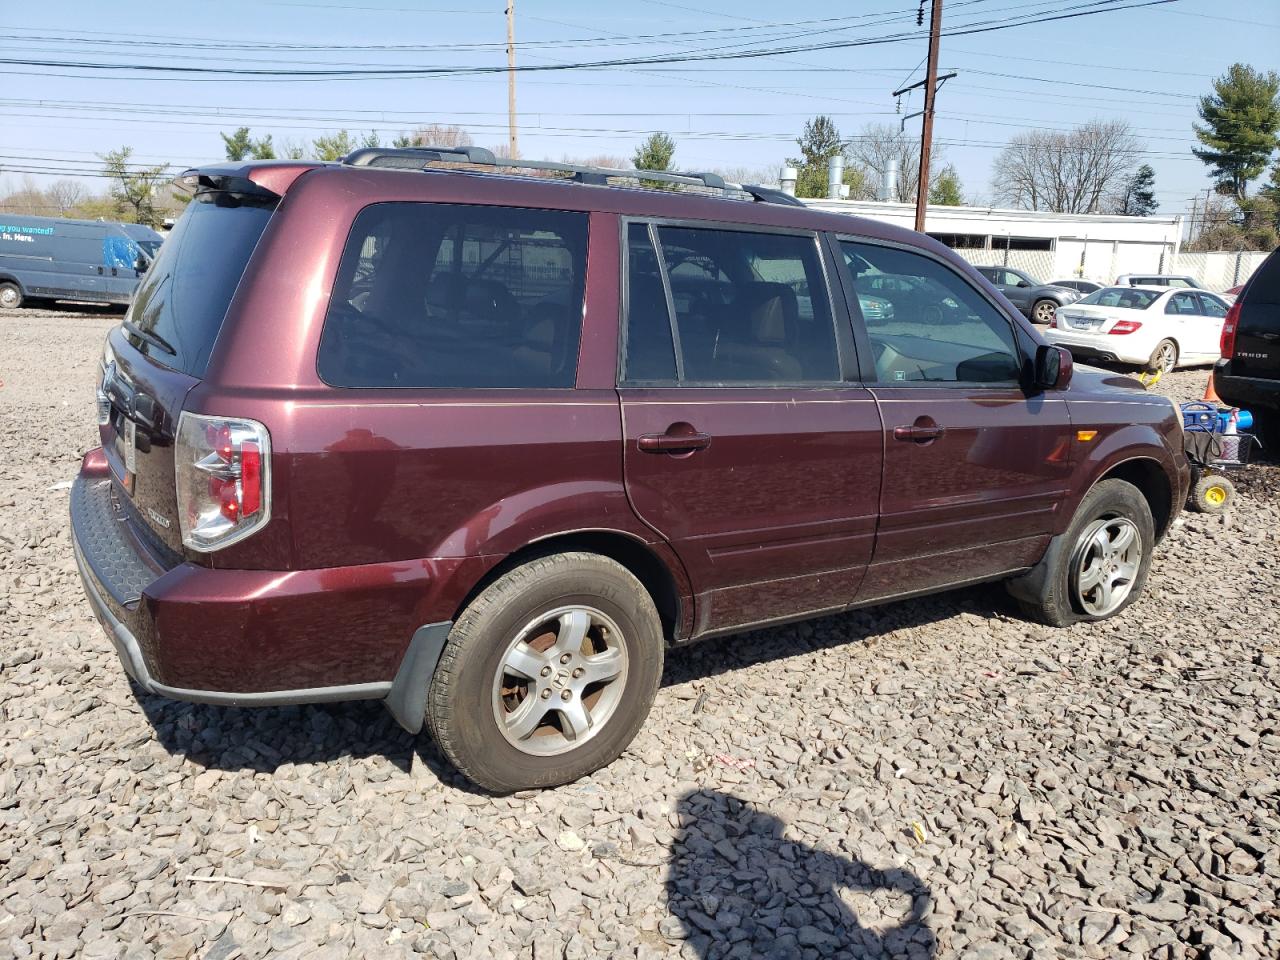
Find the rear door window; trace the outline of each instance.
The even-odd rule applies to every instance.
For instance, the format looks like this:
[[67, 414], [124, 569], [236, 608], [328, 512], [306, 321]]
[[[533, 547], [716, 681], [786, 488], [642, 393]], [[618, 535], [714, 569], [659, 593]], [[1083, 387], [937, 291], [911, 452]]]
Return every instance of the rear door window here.
[[197, 193], [165, 242], [138, 289], [127, 320], [151, 336], [143, 338], [130, 334], [131, 343], [158, 363], [202, 379], [226, 313], [247, 264], [274, 210], [274, 202], [239, 199], [223, 193]]
[[[623, 379], [628, 382], [672, 378], [666, 337], [670, 336], [676, 377], [685, 384], [766, 384], [831, 383], [841, 380], [831, 304], [816, 236], [659, 225], [652, 231], [657, 247], [649, 240], [647, 225], [633, 224], [628, 227], [628, 309]], [[674, 312], [674, 325], [667, 310], [668, 296]]]
[[585, 281], [587, 215], [578, 213], [492, 206], [397, 202], [370, 205], [357, 216], [340, 263], [319, 349], [318, 372], [327, 384], [345, 387], [460, 388], [570, 388], [575, 384]]
[[1176, 293], [1169, 299], [1165, 309], [1166, 314], [1194, 315], [1199, 313], [1199, 307], [1195, 295], [1188, 293]]
[[[978, 383], [988, 385], [1008, 385], [1018, 383], [1022, 363], [1010, 322], [962, 276], [932, 258], [900, 248], [842, 240], [841, 247], [872, 348], [878, 382], [911, 384], [932, 383]], [[895, 294], [885, 291], [884, 276], [912, 279], [910, 293]], [[868, 300], [876, 309], [868, 310]]]

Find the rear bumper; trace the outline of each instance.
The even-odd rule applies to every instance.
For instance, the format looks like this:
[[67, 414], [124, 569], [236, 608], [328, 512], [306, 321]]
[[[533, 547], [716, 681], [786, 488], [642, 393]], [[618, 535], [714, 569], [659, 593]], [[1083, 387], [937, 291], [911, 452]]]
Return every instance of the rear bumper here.
[[127, 674], [146, 692], [185, 701], [236, 706], [279, 705], [365, 699], [383, 699], [401, 724], [415, 733], [421, 726], [428, 682], [452, 623], [429, 613], [433, 589], [458, 562], [421, 561], [308, 571], [215, 570], [183, 561], [169, 567], [148, 551], [144, 540], [131, 534], [129, 520], [91, 453], [72, 489], [73, 550], [89, 603], [111, 641]]
[[1270, 379], [1236, 376], [1230, 373], [1231, 361], [1226, 359], [1217, 361], [1213, 369], [1213, 381], [1215, 390], [1224, 403], [1246, 409], [1257, 408], [1280, 410], [1280, 379]]
[[1042, 336], [1050, 343], [1069, 349], [1073, 355], [1113, 362], [1136, 364], [1145, 364], [1149, 358], [1149, 354], [1139, 354], [1114, 342], [1117, 338], [1106, 335], [1097, 336], [1073, 331], [1066, 332], [1056, 329], [1042, 330]]

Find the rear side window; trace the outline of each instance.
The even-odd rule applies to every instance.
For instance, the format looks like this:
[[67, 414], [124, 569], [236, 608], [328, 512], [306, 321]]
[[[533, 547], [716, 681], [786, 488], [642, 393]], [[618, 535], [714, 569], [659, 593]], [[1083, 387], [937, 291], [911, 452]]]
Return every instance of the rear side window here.
[[1004, 386], [1018, 382], [1022, 365], [1011, 323], [963, 277], [932, 258], [895, 247], [844, 241], [840, 244], [872, 348], [879, 383], [971, 383]]
[[152, 336], [144, 339], [130, 334], [130, 343], [159, 363], [198, 378], [203, 377], [226, 312], [247, 264], [274, 210], [274, 203], [241, 200], [222, 193], [205, 193], [194, 196], [137, 290], [127, 320]]
[[344, 387], [461, 388], [570, 388], [575, 382], [583, 303], [588, 219], [585, 214], [506, 207], [397, 202], [369, 205], [356, 218], [340, 263], [319, 349], [318, 372], [327, 384]]
[[623, 379], [628, 382], [662, 380], [693, 384], [829, 383], [841, 379], [832, 314], [820, 254], [814, 237], [716, 229], [663, 226], [655, 228], [657, 248], [651, 243], [647, 225], [633, 224], [628, 227], [628, 302]]

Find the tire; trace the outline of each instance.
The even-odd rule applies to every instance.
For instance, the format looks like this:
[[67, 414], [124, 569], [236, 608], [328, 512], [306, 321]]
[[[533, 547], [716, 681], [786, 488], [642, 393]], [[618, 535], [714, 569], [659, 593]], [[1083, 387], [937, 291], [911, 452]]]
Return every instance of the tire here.
[[17, 309], [21, 307], [24, 299], [21, 290], [16, 284], [9, 282], [0, 283], [0, 309]]
[[1252, 431], [1262, 443], [1261, 453], [1262, 457], [1273, 462], [1280, 462], [1280, 409], [1245, 407], [1252, 412], [1255, 419]]
[[436, 743], [461, 773], [481, 787], [497, 793], [565, 784], [591, 773], [616, 759], [640, 730], [654, 700], [663, 669], [664, 635], [654, 602], [642, 584], [618, 562], [596, 554], [572, 551], [529, 561], [503, 574], [469, 604], [453, 626], [429, 687], [426, 719]]
[[[1119, 479], [1105, 479], [1094, 486], [1084, 497], [1065, 533], [1053, 539], [1044, 557], [1031, 572], [1008, 583], [1008, 590], [1019, 600], [1026, 615], [1051, 626], [1063, 627], [1077, 622], [1102, 620], [1118, 615], [1141, 595], [1148, 576], [1155, 543], [1154, 525], [1148, 502], [1134, 485]], [[1127, 577], [1123, 569], [1107, 568], [1106, 559], [1098, 545], [1103, 542], [1116, 546], [1119, 530], [1131, 529], [1137, 543], [1117, 558], [1117, 566], [1129, 568]], [[1096, 573], [1101, 569], [1111, 600], [1103, 603], [1102, 584], [1093, 587], [1081, 582], [1081, 573]]]
[[1175, 369], [1179, 355], [1178, 345], [1172, 340], [1164, 339], [1159, 342], [1154, 349], [1146, 367], [1153, 372], [1169, 373]]
[[1033, 322], [1038, 324], [1047, 325], [1052, 322], [1055, 317], [1058, 305], [1055, 301], [1046, 298], [1038, 300], [1034, 303], [1031, 312], [1030, 318]]
[[1235, 488], [1229, 479], [1220, 475], [1204, 475], [1194, 485], [1190, 498], [1191, 506], [1198, 512], [1209, 514], [1221, 514], [1230, 508], [1235, 496]]

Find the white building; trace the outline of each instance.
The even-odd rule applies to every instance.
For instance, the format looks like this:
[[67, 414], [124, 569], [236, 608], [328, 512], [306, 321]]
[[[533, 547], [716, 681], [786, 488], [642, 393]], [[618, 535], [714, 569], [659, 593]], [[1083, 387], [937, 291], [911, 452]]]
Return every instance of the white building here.
[[[1182, 216], [1131, 217], [1112, 215], [1063, 214], [987, 207], [928, 205], [926, 215], [926, 232], [975, 264], [1004, 264], [1022, 269], [1043, 281], [1077, 277], [1107, 283], [1123, 273], [1185, 272], [1176, 270], [1182, 231]], [[914, 204], [895, 202], [816, 199], [804, 201], [806, 205], [826, 211], [860, 216], [909, 228], [914, 227]]]

